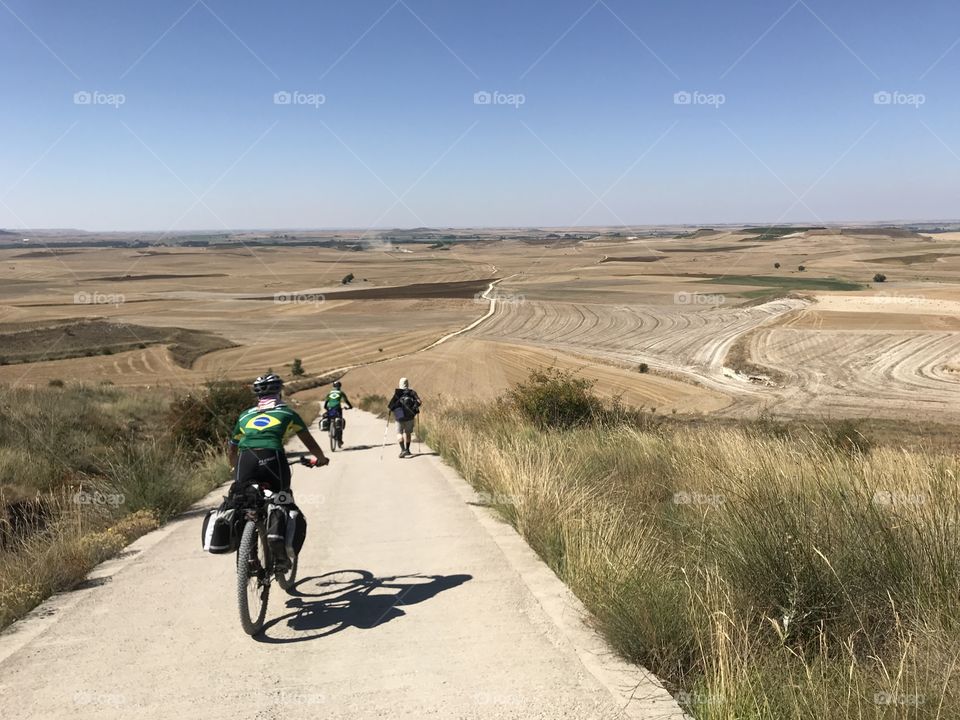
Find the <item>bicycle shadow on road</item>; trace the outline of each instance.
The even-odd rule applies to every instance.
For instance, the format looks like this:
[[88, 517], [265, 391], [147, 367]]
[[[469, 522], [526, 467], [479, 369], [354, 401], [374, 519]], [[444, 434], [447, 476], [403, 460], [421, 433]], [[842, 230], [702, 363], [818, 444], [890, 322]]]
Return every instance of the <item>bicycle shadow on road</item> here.
[[301, 579], [293, 589], [286, 605], [288, 612], [268, 622], [255, 638], [259, 642], [275, 644], [302, 642], [325, 637], [350, 628], [371, 629], [407, 614], [402, 608], [429, 600], [441, 592], [454, 588], [472, 579], [470, 574], [438, 575], [426, 575], [418, 574], [382, 577], [376, 577], [367, 570], [344, 570]]

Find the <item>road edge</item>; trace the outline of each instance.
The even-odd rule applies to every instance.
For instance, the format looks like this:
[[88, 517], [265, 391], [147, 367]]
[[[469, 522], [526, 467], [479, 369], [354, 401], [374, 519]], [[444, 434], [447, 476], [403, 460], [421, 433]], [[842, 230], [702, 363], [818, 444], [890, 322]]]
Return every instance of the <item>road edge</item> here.
[[656, 676], [647, 669], [619, 658], [599, 633], [590, 627], [591, 614], [569, 588], [540, 558], [514, 528], [496, 517], [472, 486], [438, 456], [424, 458], [436, 465], [440, 473], [471, 510], [479, 523], [491, 537], [549, 619], [570, 645], [587, 672], [610, 693], [626, 717], [638, 720], [686, 720], [690, 719]]
[[[102, 584], [135, 562], [172, 533], [181, 523], [193, 521], [198, 511], [218, 506], [224, 494], [225, 484], [215, 488], [188, 508], [161, 526], [141, 536], [121, 549], [117, 555], [94, 566], [81, 582], [71, 589], [60, 591], [47, 598], [22, 617], [0, 631], [0, 665], [4, 662], [53, 627], [58, 621], [62, 613], [77, 605], [100, 588]], [[197, 542], [199, 548], [200, 540], [198, 531]]]

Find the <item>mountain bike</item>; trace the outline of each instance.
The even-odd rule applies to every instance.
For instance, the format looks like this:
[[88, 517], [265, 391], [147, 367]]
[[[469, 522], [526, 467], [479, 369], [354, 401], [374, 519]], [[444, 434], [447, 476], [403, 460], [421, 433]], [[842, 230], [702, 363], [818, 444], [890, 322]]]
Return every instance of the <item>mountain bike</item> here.
[[343, 432], [345, 424], [343, 416], [343, 409], [338, 412], [328, 410], [324, 419], [327, 431], [329, 435], [331, 453], [343, 448]]
[[[271, 584], [275, 578], [282, 589], [290, 592], [296, 581], [298, 558], [288, 541], [285, 545], [286, 558], [279, 555], [280, 550], [275, 551], [268, 539], [267, 527], [270, 513], [293, 503], [291, 491], [274, 492], [257, 484], [252, 484], [246, 487], [240, 503], [243, 525], [237, 556], [237, 595], [241, 624], [247, 634], [254, 635], [262, 629], [267, 610]], [[298, 462], [309, 467], [313, 467], [306, 459], [307, 453], [292, 453], [287, 455], [290, 465]]]

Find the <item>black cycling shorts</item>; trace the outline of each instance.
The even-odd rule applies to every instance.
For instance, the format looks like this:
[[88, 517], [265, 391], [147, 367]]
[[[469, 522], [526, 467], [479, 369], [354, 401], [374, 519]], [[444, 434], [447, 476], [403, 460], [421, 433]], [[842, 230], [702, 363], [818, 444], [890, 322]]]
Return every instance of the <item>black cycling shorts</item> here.
[[254, 483], [273, 491], [278, 492], [290, 489], [291, 471], [284, 451], [267, 449], [241, 449], [239, 455], [236, 470], [235, 484], [241, 486]]

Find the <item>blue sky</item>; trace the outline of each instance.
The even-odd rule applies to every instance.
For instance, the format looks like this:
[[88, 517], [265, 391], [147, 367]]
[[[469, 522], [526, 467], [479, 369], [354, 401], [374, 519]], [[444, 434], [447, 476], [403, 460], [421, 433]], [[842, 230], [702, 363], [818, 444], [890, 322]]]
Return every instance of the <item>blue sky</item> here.
[[0, 84], [6, 101], [0, 114], [0, 227], [70, 227], [97, 230], [439, 226], [522, 226], [954, 219], [960, 217], [960, 98], [954, 81], [960, 68], [960, 4], [953, 2], [770, 0], [708, 3], [685, 0], [386, 0], [264, 3], [196, 0], [0, 0]]

